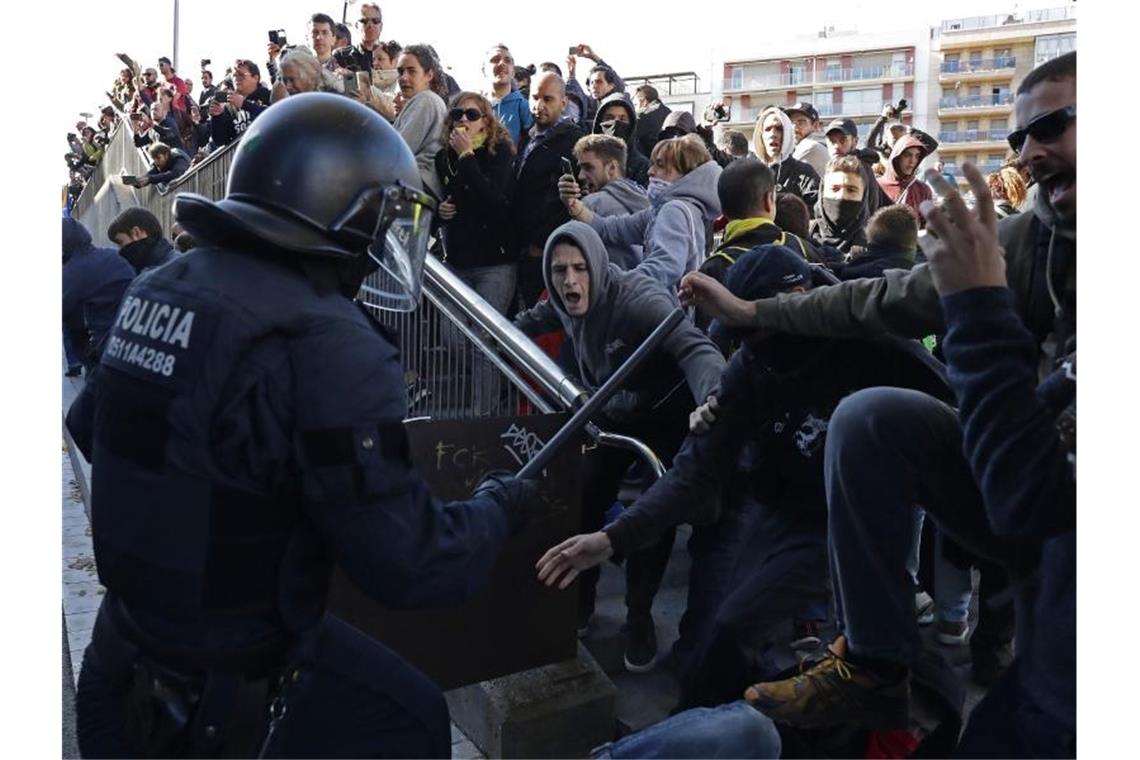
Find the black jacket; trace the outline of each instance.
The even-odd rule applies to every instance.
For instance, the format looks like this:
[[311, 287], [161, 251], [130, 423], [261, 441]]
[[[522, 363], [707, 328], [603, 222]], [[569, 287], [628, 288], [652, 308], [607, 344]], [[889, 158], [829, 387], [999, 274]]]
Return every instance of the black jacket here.
[[561, 158], [572, 158], [574, 144], [585, 134], [574, 122], [566, 120], [551, 127], [551, 134], [523, 160], [527, 144], [535, 138], [527, 133], [515, 165], [515, 182], [510, 205], [511, 228], [510, 247], [513, 254], [519, 254], [528, 246], [532, 245], [542, 249], [548, 236], [555, 228], [569, 220], [569, 215], [557, 193], [557, 180], [562, 173]]
[[185, 173], [190, 167], [190, 157], [180, 150], [172, 148], [170, 162], [165, 170], [160, 170], [156, 167], [152, 167], [147, 173], [152, 183], [157, 183], [166, 184], [176, 179]]
[[775, 176], [776, 188], [776, 193], [785, 192], [793, 194], [802, 199], [809, 209], [813, 209], [819, 197], [821, 178], [808, 163], [789, 157], [777, 163], [769, 166]]
[[510, 192], [513, 181], [512, 167], [514, 155], [509, 142], [499, 144], [493, 154], [485, 147], [478, 148], [472, 156], [460, 159], [452, 148], [439, 151], [435, 157], [435, 167], [441, 183], [443, 197], [452, 199], [456, 206], [456, 215], [450, 220], [442, 223], [447, 264], [455, 268], [486, 266], [509, 263], [506, 255]]
[[648, 187], [648, 179], [649, 159], [640, 151], [635, 137], [638, 121], [638, 116], [628, 96], [623, 92], [614, 92], [600, 100], [591, 128], [593, 134], [611, 134], [603, 125], [600, 119], [602, 113], [610, 105], [617, 104], [623, 107], [627, 113], [629, 124], [629, 134], [620, 137], [626, 145], [626, 176], [643, 187]]
[[872, 167], [879, 161], [880, 157], [876, 150], [864, 148], [853, 151], [851, 155], [858, 157], [862, 162], [863, 175], [865, 187], [870, 190], [865, 194], [868, 210], [868, 215], [872, 215], [881, 207], [892, 205], [892, 201], [881, 188]]
[[119, 252], [120, 256], [128, 262], [138, 275], [167, 263], [178, 255], [169, 241], [164, 238], [152, 238], [148, 237], [133, 242], [121, 248]]
[[236, 111], [227, 105], [218, 116], [210, 118], [211, 140], [212, 150], [228, 144], [242, 135], [255, 118], [270, 106], [271, 93], [264, 85], [259, 85], [255, 92], [245, 98], [241, 108]]
[[869, 245], [866, 250], [853, 257], [848, 263], [832, 267], [841, 281], [869, 277], [880, 277], [886, 269], [912, 269], [915, 263], [913, 252], [909, 254], [892, 249], [885, 249]]
[[658, 100], [650, 109], [639, 114], [634, 133], [634, 137], [639, 149], [644, 156], [649, 156], [657, 142], [665, 119], [672, 110]]

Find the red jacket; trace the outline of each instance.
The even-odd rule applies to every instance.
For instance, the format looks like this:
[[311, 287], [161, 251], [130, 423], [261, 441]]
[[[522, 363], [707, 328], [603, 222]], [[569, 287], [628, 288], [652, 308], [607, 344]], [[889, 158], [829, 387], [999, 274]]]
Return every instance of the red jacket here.
[[912, 208], [918, 216], [920, 227], [925, 225], [919, 212], [919, 205], [922, 201], [932, 199], [933, 195], [932, 190], [918, 177], [917, 166], [914, 175], [903, 179], [898, 176], [897, 160], [906, 149], [917, 146], [921, 151], [920, 163], [929, 154], [926, 148], [916, 136], [904, 133], [895, 143], [885, 173], [877, 182], [893, 203], [902, 203]]

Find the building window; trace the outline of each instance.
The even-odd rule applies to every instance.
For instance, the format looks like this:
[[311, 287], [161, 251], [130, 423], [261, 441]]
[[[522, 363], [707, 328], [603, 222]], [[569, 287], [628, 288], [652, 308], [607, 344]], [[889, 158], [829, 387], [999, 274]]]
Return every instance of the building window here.
[[966, 130], [972, 130], [976, 131], [979, 127], [979, 120], [968, 120], [966, 126]]
[[840, 62], [828, 62], [825, 69], [825, 81], [842, 81], [843, 75]]
[[882, 89], [878, 87], [871, 88], [845, 88], [843, 92], [843, 103], [842, 112], [846, 115], [866, 115], [879, 113], [883, 108]]
[[1004, 119], [991, 119], [990, 126], [991, 139], [1003, 139], [1008, 132], [1008, 120], [1003, 118]]
[[949, 73], [958, 72], [960, 69], [960, 53], [946, 53], [944, 56], [943, 71]]
[[730, 70], [729, 85], [731, 89], [743, 89], [743, 79], [744, 71], [743, 67], [735, 67]]
[[806, 68], [806, 64], [802, 62], [791, 63], [790, 72], [790, 80], [789, 84], [796, 85], [807, 81]]
[[1035, 44], [1035, 54], [1034, 67], [1038, 66], [1047, 61], [1076, 49], [1076, 36], [1075, 32], [1037, 37]]
[[1008, 84], [991, 87], [992, 104], [997, 105], [1006, 104], [1009, 100], [1010, 92]]

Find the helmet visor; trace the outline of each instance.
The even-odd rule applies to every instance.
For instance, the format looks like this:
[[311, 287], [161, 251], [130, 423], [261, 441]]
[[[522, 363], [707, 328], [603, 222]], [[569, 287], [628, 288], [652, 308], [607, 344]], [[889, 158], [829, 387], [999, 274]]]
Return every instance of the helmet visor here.
[[400, 185], [395, 185], [385, 189], [382, 209], [374, 238], [368, 249], [368, 254], [380, 268], [365, 278], [358, 297], [366, 305], [385, 310], [406, 312], [414, 310], [419, 304], [422, 286], [422, 274], [429, 245], [435, 204], [431, 197], [419, 191]]

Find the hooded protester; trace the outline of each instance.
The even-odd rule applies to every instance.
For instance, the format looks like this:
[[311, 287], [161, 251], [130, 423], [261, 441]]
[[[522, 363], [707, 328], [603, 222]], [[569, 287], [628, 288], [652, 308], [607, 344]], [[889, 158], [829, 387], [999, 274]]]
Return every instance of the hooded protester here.
[[[578, 167], [578, 181], [586, 193], [583, 202], [591, 211], [600, 216], [628, 215], [649, 207], [649, 200], [644, 188], [625, 176], [627, 148], [618, 138], [605, 135], [589, 135], [580, 139], [573, 150]], [[642, 259], [643, 247], [639, 244], [610, 243], [606, 245], [610, 261], [624, 271], [636, 267]]]
[[813, 239], [819, 244], [833, 248], [843, 254], [847, 254], [866, 245], [864, 227], [870, 215], [867, 200], [867, 189], [860, 159], [852, 155], [831, 159], [824, 179], [819, 200], [816, 206], [816, 218], [812, 221], [811, 231]]
[[[527, 335], [538, 335], [561, 327], [571, 339], [579, 378], [590, 391], [599, 388], [628, 358], [675, 306], [674, 299], [660, 284], [636, 269], [625, 273], [609, 262], [603, 241], [589, 225], [572, 220], [554, 230], [545, 245], [542, 274], [551, 298], [516, 316], [515, 325]], [[726, 363], [717, 349], [691, 322], [683, 320], [602, 410], [605, 429], [640, 438], [664, 461], [670, 461], [686, 434], [688, 415], [696, 401], [705, 399], [715, 386]], [[640, 673], [653, 667], [656, 645], [650, 609], [671, 551], [673, 532], [643, 551], [629, 554], [627, 561], [627, 624], [626, 667]], [[601, 527], [605, 510], [614, 503], [620, 479], [635, 457], [631, 452], [610, 448], [595, 448], [583, 461], [583, 529], [591, 532]], [[593, 611], [598, 573], [582, 578], [579, 627], [584, 629]]]
[[810, 165], [793, 157], [796, 145], [794, 126], [788, 115], [780, 107], [770, 106], [762, 111], [757, 119], [753, 141], [757, 158], [767, 165], [774, 172], [777, 192], [789, 192], [801, 197], [809, 207], [814, 207], [819, 197], [820, 177]]
[[669, 112], [664, 119], [657, 137], [658, 142], [669, 139], [695, 133], [697, 128], [696, 122], [691, 112], [678, 110]]
[[592, 134], [604, 134], [620, 138], [627, 146], [626, 176], [643, 187], [647, 187], [649, 183], [648, 171], [649, 161], [641, 152], [634, 137], [637, 121], [637, 115], [632, 103], [626, 93], [614, 92], [601, 100], [592, 126]]
[[[918, 215], [921, 202], [934, 198], [931, 189], [919, 177], [918, 168], [929, 152], [923, 141], [913, 134], [904, 134], [895, 141], [884, 175], [877, 182], [893, 203], [908, 206]], [[924, 222], [920, 222], [920, 226], [924, 226]]]
[[78, 220], [65, 216], [62, 220], [62, 322], [71, 333], [71, 340], [78, 353], [78, 357], [88, 371], [96, 362], [105, 336], [114, 321], [123, 294], [135, 275], [130, 265], [111, 249], [94, 247], [89, 232]]
[[172, 245], [164, 236], [160, 222], [149, 210], [141, 207], [131, 207], [126, 209], [113, 219], [107, 230], [107, 237], [119, 246], [119, 254], [139, 274], [166, 264], [177, 255]]
[[595, 214], [578, 199], [580, 191], [576, 182], [564, 180], [559, 182], [559, 192], [572, 217], [590, 224], [606, 243], [643, 244], [644, 257], [637, 269], [653, 277], [672, 294], [684, 274], [697, 268], [706, 253], [712, 221], [721, 213], [716, 188], [721, 169], [713, 160], [698, 136], [689, 135], [682, 138], [662, 141], [654, 149], [650, 167], [649, 208], [630, 215], [602, 217]]

